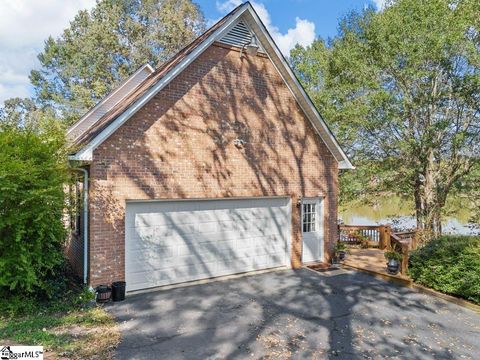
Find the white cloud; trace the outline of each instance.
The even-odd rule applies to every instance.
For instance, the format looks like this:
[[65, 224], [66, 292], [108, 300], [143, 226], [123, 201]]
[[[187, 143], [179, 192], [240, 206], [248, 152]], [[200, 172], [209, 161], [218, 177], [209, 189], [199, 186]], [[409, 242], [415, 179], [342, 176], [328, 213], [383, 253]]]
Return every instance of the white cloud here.
[[[291, 50], [297, 43], [303, 46], [308, 46], [315, 40], [315, 23], [305, 19], [295, 18], [296, 23], [294, 28], [288, 29], [286, 33], [282, 34], [277, 26], [273, 25], [271, 19], [270, 15], [264, 4], [252, 1], [252, 5], [281, 51], [284, 55], [288, 56]], [[229, 0], [225, 1], [217, 1], [216, 5], [218, 10], [225, 13], [232, 10], [235, 7], [239, 5], [244, 1], [241, 0]]]
[[373, 0], [374, 4], [375, 3], [377, 10], [378, 11], [380, 11], [384, 9], [386, 5], [387, 0]]
[[30, 95], [31, 89], [28, 76], [31, 69], [39, 66], [36, 56], [42, 50], [44, 41], [51, 35], [55, 37], [61, 34], [79, 10], [93, 7], [95, 0], [44, 0], [40, 1], [24, 0], [0, 0], [0, 107], [5, 99], [12, 97], [25, 97]]
[[[37, 58], [37, 54], [42, 51], [44, 42], [50, 35], [56, 37], [66, 28], [77, 12], [82, 9], [91, 9], [94, 5], [96, 0], [0, 0], [0, 107], [5, 99], [13, 97], [25, 97], [31, 95], [32, 90], [28, 77], [31, 69], [40, 67]], [[315, 26], [312, 22], [297, 17], [295, 27], [288, 29], [286, 33], [281, 33], [278, 27], [273, 25], [269, 14], [265, 6], [261, 3], [253, 1], [252, 4], [282, 52], [287, 56], [292, 48], [298, 43], [304, 46], [310, 45], [315, 37]], [[224, 13], [241, 4], [243, 0], [229, 0], [225, 1], [217, 1], [217, 8]]]

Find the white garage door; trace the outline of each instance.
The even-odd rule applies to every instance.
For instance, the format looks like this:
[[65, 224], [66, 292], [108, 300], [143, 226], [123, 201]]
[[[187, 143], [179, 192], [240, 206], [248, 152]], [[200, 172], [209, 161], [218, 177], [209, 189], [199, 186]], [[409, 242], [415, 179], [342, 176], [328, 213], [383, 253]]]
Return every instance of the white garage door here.
[[127, 202], [126, 210], [125, 245], [125, 267], [127, 287], [128, 291], [238, 273], [283, 266], [289, 263], [289, 248], [291, 213], [289, 198], [257, 198], [251, 199], [181, 201], [165, 201]]

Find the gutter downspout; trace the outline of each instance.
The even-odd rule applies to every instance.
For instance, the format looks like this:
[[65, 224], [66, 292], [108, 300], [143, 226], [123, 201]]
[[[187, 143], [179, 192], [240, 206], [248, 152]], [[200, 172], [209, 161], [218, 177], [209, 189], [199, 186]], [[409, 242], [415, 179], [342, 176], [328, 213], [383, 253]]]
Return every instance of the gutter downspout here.
[[89, 223], [88, 214], [88, 171], [84, 168], [71, 168], [75, 171], [79, 171], [83, 172], [84, 176], [83, 200], [83, 210], [84, 214], [83, 229], [84, 256], [83, 267], [84, 272], [83, 277], [83, 283], [87, 285], [88, 267], [88, 221]]

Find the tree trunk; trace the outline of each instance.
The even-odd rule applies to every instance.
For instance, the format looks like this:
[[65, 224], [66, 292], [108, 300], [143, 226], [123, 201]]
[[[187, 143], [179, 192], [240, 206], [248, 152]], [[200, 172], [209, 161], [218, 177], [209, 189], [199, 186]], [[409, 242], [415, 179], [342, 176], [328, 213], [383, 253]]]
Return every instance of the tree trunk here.
[[444, 194], [437, 194], [436, 186], [431, 186], [430, 182], [426, 181], [415, 190], [415, 204], [416, 210], [417, 228], [430, 233], [434, 236], [439, 236], [442, 232], [442, 222], [441, 213], [445, 203], [444, 198], [445, 198]]
[[430, 232], [435, 236], [441, 232], [441, 224], [440, 209], [438, 202], [438, 195], [436, 192], [437, 187], [434, 169], [434, 154], [432, 149], [427, 155], [425, 159], [425, 164], [423, 172], [419, 177], [415, 191], [415, 202], [417, 218], [417, 227], [422, 230]]
[[417, 227], [419, 229], [423, 229], [422, 213], [422, 209], [421, 190], [422, 184], [418, 177], [419, 176], [416, 177], [414, 188], [414, 193], [415, 211]]

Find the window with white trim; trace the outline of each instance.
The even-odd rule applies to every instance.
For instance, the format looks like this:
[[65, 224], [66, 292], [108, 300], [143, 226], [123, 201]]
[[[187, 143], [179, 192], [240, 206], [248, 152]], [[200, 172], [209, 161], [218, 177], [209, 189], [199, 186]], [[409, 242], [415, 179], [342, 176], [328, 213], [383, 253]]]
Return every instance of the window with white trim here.
[[305, 203], [304, 202], [302, 211], [303, 209], [302, 229], [303, 233], [314, 232], [316, 231], [316, 215], [317, 211], [315, 203]]

